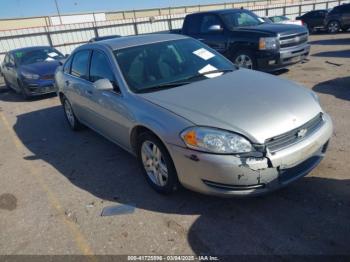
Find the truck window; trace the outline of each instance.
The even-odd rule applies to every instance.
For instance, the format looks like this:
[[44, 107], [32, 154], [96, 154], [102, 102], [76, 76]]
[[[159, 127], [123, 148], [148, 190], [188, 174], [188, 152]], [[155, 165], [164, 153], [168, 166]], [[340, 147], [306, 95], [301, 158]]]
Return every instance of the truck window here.
[[199, 34], [200, 30], [200, 15], [188, 15], [187, 17], [186, 15], [185, 25], [183, 29], [184, 29], [184, 34], [188, 35], [192, 35]]
[[202, 18], [200, 29], [200, 33], [208, 33], [210, 32], [209, 28], [214, 25], [220, 25], [222, 28], [222, 24], [220, 20], [217, 16], [213, 15], [204, 15]]
[[248, 26], [254, 26], [258, 25], [262, 23], [257, 16], [253, 13], [249, 11], [243, 10], [244, 11], [239, 11], [230, 13], [223, 15], [223, 19], [224, 19], [226, 25], [231, 29], [235, 27]]

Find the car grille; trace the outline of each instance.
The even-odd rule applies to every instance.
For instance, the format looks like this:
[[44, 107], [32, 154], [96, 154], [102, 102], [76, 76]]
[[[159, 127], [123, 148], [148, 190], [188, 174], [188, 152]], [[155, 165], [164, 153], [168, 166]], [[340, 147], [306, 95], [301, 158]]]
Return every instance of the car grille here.
[[279, 41], [281, 49], [282, 48], [284, 48], [296, 46], [306, 43], [308, 40], [308, 33], [305, 32], [305, 33], [296, 34], [287, 36], [281, 36]]
[[41, 78], [43, 80], [53, 80], [54, 79], [54, 75], [52, 74], [48, 74], [46, 75], [42, 75]]
[[266, 140], [265, 144], [267, 148], [268, 148], [270, 152], [275, 152], [290, 146], [308, 137], [309, 136], [321, 127], [323, 123], [322, 112], [315, 117], [314, 118], [303, 125], [293, 130], [278, 136]]

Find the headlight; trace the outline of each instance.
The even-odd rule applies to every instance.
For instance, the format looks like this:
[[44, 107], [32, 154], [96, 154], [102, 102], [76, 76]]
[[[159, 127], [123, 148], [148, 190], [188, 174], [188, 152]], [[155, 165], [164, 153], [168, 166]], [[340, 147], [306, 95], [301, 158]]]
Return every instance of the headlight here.
[[40, 78], [41, 77], [37, 74], [33, 74], [28, 72], [21, 72], [22, 76], [27, 79], [33, 79], [35, 80]]
[[253, 147], [249, 141], [243, 137], [237, 134], [213, 128], [201, 127], [192, 127], [185, 130], [181, 133], [181, 137], [187, 146], [188, 147], [196, 150], [214, 153], [223, 154], [228, 154], [245, 153], [253, 151]]
[[276, 37], [264, 37], [259, 39], [259, 49], [262, 50], [272, 50], [277, 49], [278, 45], [278, 41]]

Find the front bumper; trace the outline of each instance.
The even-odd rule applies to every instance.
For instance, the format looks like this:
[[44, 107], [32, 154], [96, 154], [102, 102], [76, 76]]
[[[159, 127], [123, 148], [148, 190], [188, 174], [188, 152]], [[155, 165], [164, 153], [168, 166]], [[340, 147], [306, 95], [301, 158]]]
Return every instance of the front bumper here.
[[57, 88], [55, 85], [54, 80], [43, 80], [39, 79], [41, 80], [22, 80], [22, 83], [25, 89], [26, 89], [27, 95], [32, 96], [42, 95], [45, 94], [57, 92]]
[[282, 49], [277, 53], [258, 53], [257, 58], [257, 65], [259, 70], [266, 71], [274, 71], [285, 68], [291, 65], [301, 62], [306, 59], [309, 54], [310, 50], [310, 44], [304, 44], [298, 46], [287, 48]]
[[251, 196], [263, 194], [281, 188], [298, 179], [306, 175], [319, 164], [325, 154], [333, 129], [332, 121], [329, 116], [325, 114], [323, 125], [314, 133], [300, 142], [285, 149], [275, 152], [274, 155], [267, 153], [265, 157], [257, 158], [241, 158], [237, 156], [229, 155], [221, 155], [204, 153], [173, 145], [168, 144], [168, 148], [174, 162], [178, 175], [179, 180], [183, 186], [195, 191], [207, 194], [226, 196]]

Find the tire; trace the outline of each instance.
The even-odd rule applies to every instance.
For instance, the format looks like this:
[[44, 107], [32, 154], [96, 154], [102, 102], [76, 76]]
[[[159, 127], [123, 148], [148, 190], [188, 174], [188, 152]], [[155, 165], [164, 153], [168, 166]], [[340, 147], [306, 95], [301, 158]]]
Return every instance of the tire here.
[[9, 83], [5, 77], [3, 77], [5, 85], [5, 88], [9, 89], [7, 90], [12, 90], [12, 89]]
[[238, 66], [241, 67], [248, 69], [256, 69], [256, 59], [251, 51], [247, 50], [243, 50], [238, 52], [233, 55], [231, 61]]
[[18, 87], [19, 91], [21, 94], [23, 99], [25, 100], [29, 100], [31, 97], [27, 92], [20, 80], [17, 80]]
[[82, 125], [75, 115], [73, 111], [72, 107], [70, 103], [66, 97], [63, 97], [62, 99], [62, 103], [65, 116], [68, 123], [70, 127], [73, 131], [79, 131], [82, 127]]
[[146, 132], [139, 135], [137, 139], [137, 155], [138, 161], [144, 174], [147, 181], [152, 188], [157, 192], [163, 194], [170, 194], [178, 190], [179, 186], [179, 183], [176, 170], [170, 155], [167, 150], [163, 144], [156, 136], [148, 132]]
[[327, 29], [328, 33], [334, 34], [339, 32], [340, 28], [340, 23], [338, 21], [334, 20], [332, 21], [330, 21], [327, 26]]

